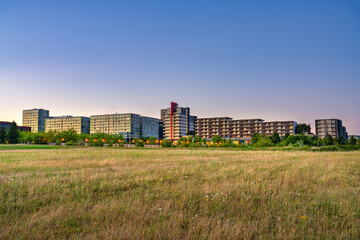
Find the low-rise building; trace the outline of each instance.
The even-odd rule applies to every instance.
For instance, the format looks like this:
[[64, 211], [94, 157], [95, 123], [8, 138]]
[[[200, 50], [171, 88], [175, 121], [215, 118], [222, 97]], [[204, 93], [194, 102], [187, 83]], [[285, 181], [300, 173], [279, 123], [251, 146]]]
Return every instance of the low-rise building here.
[[[12, 122], [0, 121], [0, 128], [3, 127], [6, 129], [4, 130], [8, 130], [9, 127]], [[31, 127], [22, 126], [18, 126], [19, 130], [22, 131], [29, 132], [31, 131]]]

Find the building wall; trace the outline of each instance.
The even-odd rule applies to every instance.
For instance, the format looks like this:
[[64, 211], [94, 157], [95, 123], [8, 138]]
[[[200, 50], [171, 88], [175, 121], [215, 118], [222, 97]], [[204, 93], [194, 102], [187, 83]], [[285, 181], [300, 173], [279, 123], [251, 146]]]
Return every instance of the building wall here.
[[[6, 129], [4, 130], [8, 130], [9, 126], [10, 126], [11, 122], [0, 121], [0, 128], [3, 127]], [[19, 130], [22, 131], [28, 132], [31, 131], [31, 127], [18, 126]]]
[[228, 117], [218, 117], [216, 118], [201, 118], [197, 119], [196, 126], [196, 134], [202, 137], [211, 138], [215, 135], [219, 135], [223, 138], [232, 139], [248, 139], [252, 137], [255, 132], [270, 136], [275, 132], [282, 136], [288, 133], [292, 135], [295, 134], [295, 128], [297, 123], [293, 121], [266, 122], [261, 119], [248, 119], [234, 120]]
[[48, 117], [49, 119], [49, 112], [48, 110], [40, 109], [33, 109], [29, 110], [23, 110], [22, 123], [23, 126], [30, 127], [32, 132], [41, 132], [45, 131], [45, 122]]
[[140, 121], [140, 115], [136, 114], [129, 113], [127, 114], [116, 114], [100, 115], [90, 116], [90, 134], [98, 133], [99, 132], [109, 134], [121, 134], [125, 139], [130, 140], [136, 138], [140, 138], [140, 130], [141, 126]]
[[163, 121], [164, 127], [164, 139], [170, 139], [177, 140], [182, 137], [186, 136], [189, 131], [195, 131], [196, 117], [190, 115], [190, 108], [186, 107], [187, 108], [179, 107], [177, 103], [172, 103], [172, 108], [162, 109], [160, 114], [161, 116], [161, 121]]
[[159, 119], [149, 117], [141, 116], [140, 121], [141, 119], [141, 137], [154, 137], [159, 138]]
[[342, 124], [342, 120], [336, 119], [317, 119], [319, 120], [315, 120], [315, 124], [316, 134], [318, 137], [323, 138], [328, 134], [329, 134], [334, 138], [338, 138], [336, 137], [343, 136], [346, 140], [347, 138], [347, 134], [346, 129]]
[[70, 129], [74, 129], [78, 134], [89, 134], [90, 132], [90, 118], [86, 117], [80, 117], [65, 116], [61, 117], [53, 117], [46, 119], [45, 127], [45, 131], [65, 131]]

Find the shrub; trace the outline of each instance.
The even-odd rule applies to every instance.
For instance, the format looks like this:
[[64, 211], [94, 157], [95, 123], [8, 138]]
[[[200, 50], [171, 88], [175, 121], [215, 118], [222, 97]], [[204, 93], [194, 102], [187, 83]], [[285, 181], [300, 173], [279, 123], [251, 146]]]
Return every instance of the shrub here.
[[58, 139], [55, 141], [55, 145], [61, 145], [61, 143], [62, 143], [60, 139]]
[[255, 147], [273, 147], [274, 145], [274, 144], [271, 140], [267, 139], [264, 139], [259, 141], [256, 143], [252, 145]]
[[172, 147], [173, 145], [172, 146], [172, 141], [167, 139], [165, 140], [161, 143], [162, 148], [163, 147]]
[[72, 141], [69, 141], [64, 145], [69, 146], [73, 146], [77, 145], [76, 142], [71, 140]]
[[198, 148], [200, 147], [200, 144], [198, 143], [191, 143], [189, 146], [189, 147]]
[[291, 143], [292, 147], [294, 144], [299, 144], [301, 140], [302, 142], [302, 144], [310, 146], [312, 146], [312, 140], [309, 136], [303, 135], [290, 135], [285, 141], [285, 145], [290, 145]]

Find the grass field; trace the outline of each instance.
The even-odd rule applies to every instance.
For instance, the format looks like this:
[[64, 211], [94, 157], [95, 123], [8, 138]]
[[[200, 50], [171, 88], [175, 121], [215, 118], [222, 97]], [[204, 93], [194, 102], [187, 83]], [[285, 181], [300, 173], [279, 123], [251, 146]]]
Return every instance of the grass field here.
[[59, 238], [82, 239], [126, 239], [130, 238], [175, 239], [271, 239], [360, 239], [360, 152], [259, 151], [152, 149], [62, 148], [61, 149], [0, 151], [0, 239], [40, 239]]

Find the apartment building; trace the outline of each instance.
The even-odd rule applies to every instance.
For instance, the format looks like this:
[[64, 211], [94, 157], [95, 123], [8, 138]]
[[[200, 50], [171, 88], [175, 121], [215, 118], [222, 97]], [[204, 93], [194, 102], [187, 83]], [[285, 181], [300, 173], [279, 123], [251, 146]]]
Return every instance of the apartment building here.
[[200, 137], [211, 138], [215, 135], [221, 136], [222, 138], [238, 140], [243, 139], [250, 139], [256, 132], [269, 136], [276, 132], [281, 136], [286, 135], [284, 134], [288, 133], [292, 135], [295, 134], [295, 128], [297, 124], [295, 121], [264, 122], [264, 120], [260, 119], [245, 119], [235, 120], [231, 118], [227, 117], [218, 117], [214, 118], [198, 118], [196, 122], [196, 134], [200, 136]]
[[[9, 127], [12, 122], [0, 121], [0, 128], [3, 127], [6, 129], [4, 130], [8, 130]], [[24, 131], [28, 132], [31, 131], [31, 127], [18, 126], [18, 127], [20, 131]]]
[[121, 134], [128, 142], [135, 138], [146, 137], [159, 137], [159, 119], [142, 116], [137, 114], [129, 113], [121, 114], [115, 113], [117, 114], [98, 115], [90, 116], [90, 134], [92, 134], [100, 132], [108, 134]]
[[51, 131], [65, 131], [70, 129], [74, 129], [78, 134], [89, 134], [90, 132], [90, 118], [86, 117], [78, 116], [80, 117], [66, 116], [62, 116], [58, 117], [50, 117], [46, 119], [45, 124], [45, 130], [46, 132]]
[[343, 136], [346, 140], [347, 138], [347, 134], [346, 129], [342, 124], [342, 120], [338, 119], [317, 119], [319, 120], [315, 120], [315, 124], [316, 134], [318, 137], [323, 138], [328, 134], [332, 136], [334, 138], [338, 138], [336, 137]]
[[257, 131], [259, 134], [262, 129], [262, 125], [261, 124], [265, 121], [261, 119], [241, 119], [239, 120], [232, 120], [231, 122], [230, 129], [231, 133], [230, 138], [233, 139], [237, 140], [242, 139], [250, 139]]
[[198, 118], [196, 124], [196, 131], [195, 129], [196, 134], [202, 137], [207, 138], [211, 138], [216, 135], [223, 136], [223, 138], [231, 138], [232, 132], [232, 118], [226, 117], [214, 117], [210, 118]]
[[26, 127], [31, 127], [31, 131], [34, 132], [41, 132], [45, 131], [45, 122], [48, 117], [49, 119], [49, 111], [47, 110], [42, 109], [38, 109], [34, 108], [36, 109], [24, 110], [23, 109], [22, 121], [22, 125]]
[[161, 121], [163, 121], [164, 127], [164, 139], [177, 140], [182, 137], [186, 136], [189, 131], [195, 131], [196, 116], [190, 115], [190, 107], [179, 107], [178, 103], [171, 102], [171, 108], [161, 109]]
[[276, 121], [274, 122], [262, 122], [260, 125], [260, 129], [258, 129], [258, 132], [264, 135], [268, 135], [269, 136], [276, 132], [281, 136], [283, 136], [287, 133], [291, 134], [289, 135], [294, 135], [295, 133], [295, 129], [297, 125], [297, 122], [293, 121]]

